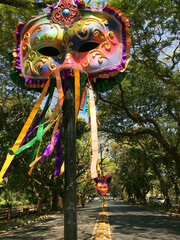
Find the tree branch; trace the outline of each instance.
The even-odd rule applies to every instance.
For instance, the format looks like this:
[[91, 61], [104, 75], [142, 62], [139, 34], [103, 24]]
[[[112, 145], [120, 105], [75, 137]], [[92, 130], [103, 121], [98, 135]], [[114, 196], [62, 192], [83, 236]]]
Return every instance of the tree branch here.
[[98, 129], [101, 131], [113, 134], [117, 136], [125, 136], [129, 137], [145, 135], [150, 135], [154, 137], [164, 148], [165, 149], [170, 153], [173, 158], [173, 159], [176, 163], [177, 168], [180, 176], [180, 156], [176, 148], [172, 146], [163, 138], [161, 134], [158, 133], [151, 129], [147, 128], [140, 129], [129, 132], [125, 132], [116, 131], [111, 129], [103, 128], [100, 125]]
[[28, 3], [29, 3], [31, 7], [41, 9], [41, 8], [45, 8], [47, 7], [47, 3], [49, 4], [53, 4], [54, 2], [55, 1], [51, 0], [40, 2], [33, 2], [35, 3], [19, 0], [0, 0], [0, 4], [8, 5], [13, 7], [20, 8], [28, 8]]
[[[98, 96], [98, 100], [100, 100], [106, 103], [116, 106], [120, 107], [120, 104], [118, 103], [107, 100], [106, 100], [103, 98], [102, 97], [100, 93], [96, 92], [97, 96]], [[97, 104], [97, 103], [96, 102], [96, 104]]]
[[107, 132], [117, 136], [128, 136], [126, 137], [138, 136], [146, 134], [156, 137], [157, 137], [157, 133], [154, 131], [148, 128], [145, 128], [140, 130], [136, 130], [129, 132], [122, 131], [124, 132], [122, 132], [111, 129], [100, 127], [102, 126], [98, 126], [98, 130], [105, 132]]

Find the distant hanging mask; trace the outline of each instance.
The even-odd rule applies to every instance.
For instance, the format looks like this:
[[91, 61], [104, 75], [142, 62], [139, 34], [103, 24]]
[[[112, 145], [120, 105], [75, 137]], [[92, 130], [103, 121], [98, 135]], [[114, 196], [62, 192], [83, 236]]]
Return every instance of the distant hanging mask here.
[[96, 189], [99, 195], [104, 196], [108, 193], [109, 187], [109, 185], [111, 181], [111, 176], [108, 174], [105, 175], [105, 178], [103, 175], [99, 176], [99, 173], [97, 178], [94, 178], [94, 180], [96, 184]]
[[104, 196], [107, 194], [109, 187], [107, 183], [103, 182], [99, 182], [96, 186], [97, 191], [99, 195]]

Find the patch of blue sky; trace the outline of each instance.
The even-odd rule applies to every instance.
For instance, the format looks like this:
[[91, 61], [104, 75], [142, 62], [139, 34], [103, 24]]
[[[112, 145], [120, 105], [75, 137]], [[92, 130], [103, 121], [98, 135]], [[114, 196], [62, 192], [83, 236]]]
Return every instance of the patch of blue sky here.
[[[57, 103], [58, 99], [58, 95], [57, 88], [55, 88], [55, 89], [52, 100], [51, 104], [49, 108], [49, 109], [53, 109]], [[78, 116], [79, 117], [84, 117], [87, 123], [89, 120], [87, 115], [87, 111], [86, 110], [84, 115], [82, 110], [80, 110]], [[40, 108], [41, 108], [43, 109], [47, 100], [48, 96], [46, 96], [42, 102]]]

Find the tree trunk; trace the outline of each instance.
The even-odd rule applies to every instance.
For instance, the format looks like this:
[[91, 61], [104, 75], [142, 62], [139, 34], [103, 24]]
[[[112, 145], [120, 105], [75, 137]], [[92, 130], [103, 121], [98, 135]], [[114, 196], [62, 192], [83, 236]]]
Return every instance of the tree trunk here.
[[58, 201], [58, 193], [57, 189], [53, 189], [52, 196], [52, 205], [51, 206], [52, 210], [57, 211], [59, 210]]
[[40, 216], [41, 215], [42, 207], [42, 198], [38, 198], [37, 211], [37, 215]]

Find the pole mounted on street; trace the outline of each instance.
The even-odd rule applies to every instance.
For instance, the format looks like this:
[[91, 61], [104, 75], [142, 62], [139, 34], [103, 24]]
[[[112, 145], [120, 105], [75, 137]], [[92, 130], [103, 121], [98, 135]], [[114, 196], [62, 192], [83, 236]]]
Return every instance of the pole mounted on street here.
[[[65, 189], [64, 212], [64, 230], [65, 240], [77, 240], [77, 207], [76, 172], [75, 119], [80, 108], [86, 111], [86, 107], [87, 99], [89, 99], [88, 105], [91, 123], [92, 156], [91, 165], [91, 179], [97, 180], [98, 143], [96, 114], [93, 90], [99, 93], [105, 93], [120, 83], [125, 77], [127, 73], [126, 69], [130, 58], [130, 48], [131, 42], [129, 28], [129, 22], [125, 15], [118, 9], [108, 4], [101, 9], [97, 9], [86, 7], [83, 0], [58, 0], [52, 6], [48, 5], [49, 11], [41, 16], [33, 17], [30, 21], [23, 23], [18, 23], [14, 37], [16, 46], [12, 51], [11, 62], [13, 66], [13, 70], [11, 74], [12, 81], [23, 89], [34, 90], [42, 93], [38, 99], [14, 144], [8, 151], [7, 157], [0, 173], [0, 183], [4, 180], [12, 162], [17, 155], [26, 149], [32, 147], [29, 164], [29, 174], [30, 176], [35, 165], [38, 161], [44, 162], [45, 157], [48, 157], [56, 146], [56, 153], [55, 176], [59, 178], [64, 171], [64, 164], [61, 160], [61, 139], [64, 127], [65, 143]], [[39, 156], [44, 134], [53, 126], [54, 127], [51, 139], [43, 152], [42, 156]], [[58, 95], [58, 99], [51, 116], [47, 122], [46, 117], [53, 98], [55, 88], [57, 88]], [[46, 101], [40, 115], [36, 120], [34, 119], [42, 102], [45, 97]], [[27, 139], [37, 131], [37, 135], [27, 143]], [[64, 117], [61, 122], [62, 112], [62, 106], [64, 106]], [[68, 86], [63, 92], [63, 84]], [[89, 97], [87, 98], [87, 91], [89, 87]], [[103, 157], [101, 153], [101, 164], [103, 161]], [[110, 178], [106, 177], [107, 184]]]
[[75, 136], [75, 94], [74, 81], [73, 77], [68, 77], [68, 83], [69, 85], [67, 90], [65, 99], [64, 104], [65, 116], [64, 121], [65, 119], [65, 182], [64, 215], [64, 234], [65, 240], [77, 240], [77, 205], [76, 182], [76, 159]]

